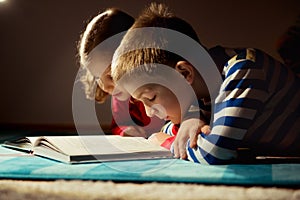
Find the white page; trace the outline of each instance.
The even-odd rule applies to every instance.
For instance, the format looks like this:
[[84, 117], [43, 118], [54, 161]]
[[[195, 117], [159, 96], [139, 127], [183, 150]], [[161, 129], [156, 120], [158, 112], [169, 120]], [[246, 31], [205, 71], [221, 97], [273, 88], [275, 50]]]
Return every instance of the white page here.
[[111, 154], [118, 153], [143, 152], [156, 151], [160, 150], [163, 151], [169, 151], [161, 147], [153, 144], [147, 141], [146, 139], [137, 137], [129, 137], [113, 136], [93, 135], [91, 136], [52, 136], [46, 137], [48, 141], [58, 148], [63, 152], [70, 155], [77, 155], [100, 154]]

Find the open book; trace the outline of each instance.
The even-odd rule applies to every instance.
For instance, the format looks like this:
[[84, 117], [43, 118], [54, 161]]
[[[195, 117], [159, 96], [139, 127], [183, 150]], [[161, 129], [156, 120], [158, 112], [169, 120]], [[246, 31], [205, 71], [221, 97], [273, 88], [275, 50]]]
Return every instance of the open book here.
[[169, 158], [173, 157], [170, 151], [158, 145], [152, 143], [146, 139], [141, 137], [123, 137], [115, 135], [86, 135], [84, 136], [53, 136], [31, 137], [22, 138], [14, 141], [7, 141], [2, 144], [2, 146], [28, 152], [38, 156], [40, 156], [67, 163], [79, 163], [96, 162], [112, 161], [129, 160], [146, 159]]

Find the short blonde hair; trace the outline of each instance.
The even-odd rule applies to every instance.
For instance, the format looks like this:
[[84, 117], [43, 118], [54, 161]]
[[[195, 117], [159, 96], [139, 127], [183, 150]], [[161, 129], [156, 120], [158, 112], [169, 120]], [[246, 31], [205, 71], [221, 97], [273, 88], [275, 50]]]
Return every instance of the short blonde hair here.
[[[115, 52], [112, 65], [112, 77], [114, 81], [119, 81], [124, 74], [129, 74], [136, 70], [137, 66], [144, 66], [138, 70], [151, 71], [157, 66], [153, 63], [165, 64], [173, 68], [177, 62], [184, 59], [178, 55], [162, 49], [163, 45], [168, 43], [168, 38], [164, 37], [157, 39], [152, 37], [151, 29], [148, 34], [144, 34], [137, 37], [135, 30], [136, 28], [153, 27], [157, 27], [170, 29], [184, 34], [192, 38], [200, 43], [197, 35], [192, 26], [185, 21], [175, 16], [166, 5], [163, 4], [151, 3], [149, 7], [145, 9], [139, 17], [138, 17], [133, 25], [127, 32], [122, 40], [121, 44]], [[132, 50], [126, 51], [126, 49], [132, 49], [132, 47], [138, 47], [142, 43], [151, 44], [151, 48], [139, 48]], [[123, 54], [124, 50], [126, 52], [127, 53]]]

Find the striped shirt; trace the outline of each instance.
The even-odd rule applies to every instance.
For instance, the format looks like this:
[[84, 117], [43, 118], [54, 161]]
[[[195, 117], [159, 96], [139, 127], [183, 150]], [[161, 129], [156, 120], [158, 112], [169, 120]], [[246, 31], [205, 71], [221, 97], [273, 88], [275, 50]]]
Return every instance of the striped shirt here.
[[189, 148], [189, 140], [186, 146], [187, 149], [188, 159], [194, 162], [205, 164], [223, 164], [229, 162], [237, 157], [237, 149], [245, 147], [249, 148], [261, 154], [272, 154], [283, 153], [287, 155], [300, 155], [300, 79], [291, 70], [261, 51], [256, 49], [245, 49], [230, 59], [225, 65], [223, 69], [224, 80], [220, 87], [219, 94], [215, 100], [215, 104], [212, 129], [209, 135], [200, 134], [197, 141], [198, 147], [195, 149]]

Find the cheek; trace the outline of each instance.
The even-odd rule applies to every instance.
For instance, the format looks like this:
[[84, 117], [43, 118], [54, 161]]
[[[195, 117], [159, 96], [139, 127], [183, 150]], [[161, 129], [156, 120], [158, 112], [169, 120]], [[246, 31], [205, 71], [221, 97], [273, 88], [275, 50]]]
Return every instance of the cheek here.
[[126, 92], [121, 92], [116, 95], [114, 94], [112, 95], [120, 101], [126, 101], [130, 98], [130, 94]]
[[176, 116], [180, 116], [181, 114], [180, 103], [179, 105], [178, 101], [174, 101], [172, 102], [168, 105], [168, 109], [171, 115]]
[[[179, 103], [176, 95], [170, 91], [168, 93], [168, 97], [169, 103], [173, 105], [174, 107], [175, 105], [179, 106]], [[167, 98], [166, 96], [165, 98]]]
[[115, 84], [114, 83], [110, 77], [105, 77], [105, 81], [106, 85], [108, 85], [112, 87], [114, 87]]
[[113, 96], [119, 100], [121, 101], [125, 101], [129, 99], [130, 98], [130, 94], [125, 90], [123, 89], [125, 88], [119, 87], [115, 87], [112, 93], [112, 97]]
[[174, 96], [172, 92], [171, 94], [164, 96], [161, 98], [163, 106], [164, 106], [168, 113], [176, 113], [180, 112], [180, 105], [175, 95]]

